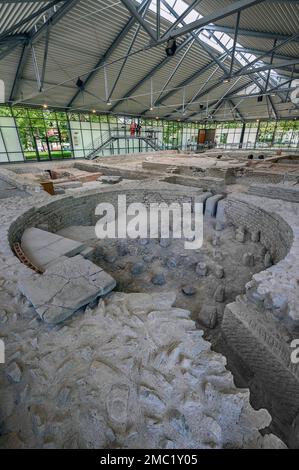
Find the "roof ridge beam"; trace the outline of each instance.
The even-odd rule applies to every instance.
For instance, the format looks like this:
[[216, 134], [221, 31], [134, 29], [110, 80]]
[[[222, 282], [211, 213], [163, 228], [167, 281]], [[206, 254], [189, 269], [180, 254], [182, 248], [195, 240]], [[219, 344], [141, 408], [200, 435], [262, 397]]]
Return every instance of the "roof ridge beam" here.
[[[272, 32], [260, 31], [247, 30], [242, 28], [239, 28], [238, 35], [240, 36], [257, 37], [255, 38], [274, 39], [281, 40], [283, 41], [292, 37], [291, 35], [283, 35]], [[205, 26], [205, 29], [210, 31], [221, 32], [228, 34], [234, 34], [234, 29], [235, 28], [226, 26], [218, 25], [212, 25], [210, 24]], [[297, 42], [299, 42], [299, 41], [298, 37], [297, 39], [292, 39], [292, 41]]]
[[181, 36], [191, 32], [191, 31], [202, 28], [211, 23], [215, 22], [232, 15], [241, 11], [257, 5], [265, 1], [266, 0], [239, 0], [229, 5], [199, 19], [187, 24], [184, 26], [173, 30], [161, 38], [156, 44], [160, 44], [165, 42], [170, 39], [174, 39]]

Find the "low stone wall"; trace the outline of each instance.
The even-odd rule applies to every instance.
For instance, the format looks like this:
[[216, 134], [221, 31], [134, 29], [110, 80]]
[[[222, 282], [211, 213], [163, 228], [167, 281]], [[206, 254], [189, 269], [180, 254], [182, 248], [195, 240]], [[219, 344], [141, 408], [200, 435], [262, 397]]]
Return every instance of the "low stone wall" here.
[[295, 175], [288, 174], [284, 175], [282, 169], [280, 173], [276, 173], [272, 172], [272, 174], [270, 169], [265, 171], [250, 169], [246, 168], [245, 174], [241, 176], [237, 176], [235, 181], [237, 184], [254, 185], [273, 185], [281, 183], [285, 180], [291, 182], [295, 182], [297, 178]]
[[132, 180], [138, 180], [152, 178], [152, 175], [141, 170], [127, 169], [122, 167], [114, 166], [107, 166], [96, 164], [92, 164], [84, 162], [76, 163], [75, 167], [78, 169], [89, 172], [100, 172], [105, 175], [114, 176], [121, 176], [124, 178]]
[[224, 179], [225, 184], [234, 184], [236, 180], [235, 173], [236, 172], [235, 168], [214, 168], [212, 167], [207, 170], [206, 175], [210, 177], [214, 177]]
[[[147, 152], [140, 152], [132, 154], [132, 153], [123, 154], [119, 154], [106, 156], [98, 156], [94, 161], [98, 163], [110, 164], [114, 165], [115, 164], [121, 164], [129, 162], [144, 161], [145, 158], [153, 157], [154, 158], [161, 156], [171, 156], [178, 155], [178, 151], [174, 150], [157, 151], [153, 151], [155, 150]], [[91, 160], [84, 160], [87, 161], [93, 161]]]
[[1, 172], [0, 176], [2, 180], [13, 185], [18, 189], [27, 191], [29, 193], [33, 192], [38, 185], [38, 183], [34, 184], [30, 181], [28, 181], [13, 171], [7, 169], [1, 168]]
[[246, 174], [241, 176], [237, 176], [236, 180], [236, 184], [244, 184], [248, 185], [253, 184], [276, 184], [280, 183], [283, 179], [283, 175], [281, 174], [262, 173], [261, 172], [257, 173], [251, 170], [247, 170]]
[[281, 185], [273, 185], [271, 184], [265, 185], [259, 184], [261, 185], [251, 185], [248, 189], [248, 193], [259, 196], [265, 197], [299, 203], [299, 184], [295, 187], [279, 184]]
[[207, 191], [211, 191], [214, 193], [225, 193], [225, 184], [224, 179], [213, 177], [188, 176], [182, 175], [173, 175], [169, 176], [164, 176], [163, 181], [179, 185], [184, 185], [194, 187], [199, 187]]

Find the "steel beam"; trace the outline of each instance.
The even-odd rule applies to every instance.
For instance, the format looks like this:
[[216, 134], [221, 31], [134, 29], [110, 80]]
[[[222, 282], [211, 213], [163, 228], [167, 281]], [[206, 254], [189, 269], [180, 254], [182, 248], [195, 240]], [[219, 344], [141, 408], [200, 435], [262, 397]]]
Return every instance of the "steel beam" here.
[[232, 50], [231, 59], [230, 70], [229, 75], [231, 76], [233, 72], [233, 67], [234, 63], [235, 53], [237, 41], [239, 27], [241, 11], [240, 13], [240, 10], [237, 14], [236, 24], [235, 29], [233, 46]]
[[[248, 68], [252, 67], [252, 66], [258, 62], [268, 54], [270, 53], [272, 54], [277, 50], [283, 46], [287, 44], [293, 40], [299, 37], [299, 32], [286, 39], [282, 42], [278, 44], [274, 43], [277, 44], [270, 50], [266, 52], [252, 61], [250, 62], [239, 71], [235, 74], [238, 75], [245, 71], [247, 71], [246, 73], [248, 73]], [[298, 63], [298, 59], [296, 59], [294, 63]]]
[[232, 107], [232, 111], [236, 110], [237, 113], [241, 121], [245, 122], [245, 118], [244, 117], [238, 108], [238, 103], [236, 106], [232, 100], [232, 98], [228, 99], [228, 101]]
[[[226, 95], [230, 93], [229, 92], [233, 89], [231, 88], [234, 88], [237, 83], [241, 78], [240, 76], [225, 92], [221, 98], [217, 100], [216, 107], [217, 109], [217, 105], [221, 105]], [[215, 111], [214, 111], [211, 114], [212, 116]]]
[[271, 106], [276, 120], [279, 119], [279, 116], [273, 101], [272, 97], [269, 95], [268, 94], [267, 99], [268, 99]]
[[131, 14], [141, 25], [153, 41], [156, 41], [156, 35], [154, 31], [152, 29], [148, 22], [145, 21], [143, 17], [139, 14], [138, 10], [132, 0], [121, 0], [121, 1], [125, 6]]
[[161, 17], [161, 0], [156, 0], [156, 33], [157, 41], [160, 37], [160, 33]]
[[[84, 89], [96, 73], [98, 68], [102, 66], [116, 49], [126, 36], [136, 22], [136, 19], [132, 16], [118, 34], [109, 47], [105, 52], [99, 59], [96, 64], [94, 68], [87, 76], [84, 82]], [[72, 98], [67, 105], [67, 107], [71, 107], [79, 95], [81, 90], [77, 90]], [[146, 6], [150, 0], [143, 0], [138, 10], [140, 14]]]
[[[238, 31], [239, 36], [245, 36], [266, 39], [276, 39], [280, 41], [284, 41], [284, 40], [292, 38], [292, 36], [290, 35], [283, 35], [275, 33], [276, 32], [256, 31], [243, 29], [239, 29], [239, 33]], [[211, 31], [218, 32], [222, 32], [230, 35], [234, 35], [235, 28], [231, 27], [224, 26], [218, 25], [206, 25], [205, 28], [206, 30]], [[298, 38], [294, 38], [290, 41], [299, 42]]]
[[43, 23], [39, 29], [31, 34], [31, 42], [34, 42], [39, 39], [39, 38], [45, 31], [48, 27], [49, 26], [53, 26], [59, 22], [71, 9], [73, 9], [80, 0], [66, 0], [64, 4]]
[[[247, 75], [252, 73], [256, 73], [265, 71], [279, 69], [293, 66], [294, 65], [299, 65], [299, 61], [298, 59], [294, 59], [275, 64], [267, 64], [263, 66], [257, 67], [253, 69], [245, 70], [240, 70], [236, 72], [233, 76], [235, 77], [243, 75]], [[294, 71], [299, 74], [299, 68]], [[252, 63], [249, 63], [246, 67], [250, 67]]]
[[190, 43], [182, 56], [170, 74], [163, 86], [157, 98], [154, 102], [153, 104], [155, 107], [156, 103], [157, 102], [158, 102], [161, 96], [168, 85], [179, 68], [190, 50], [193, 45], [195, 40], [193, 39]]
[[35, 49], [33, 44], [31, 44], [31, 48], [33, 64], [35, 74], [36, 78], [38, 91], [42, 90], [41, 89], [41, 79], [39, 69], [35, 52]]
[[23, 41], [28, 39], [28, 35], [24, 34], [16, 34], [14, 35], [10, 35], [7, 37], [0, 39], [0, 45], [10, 43], [10, 42]]
[[[273, 65], [269, 64], [264, 66], [258, 67], [252, 70], [248, 70], [248, 67], [255, 63], [260, 61], [260, 58], [258, 58], [243, 67], [232, 75], [232, 78], [236, 78], [241, 76], [250, 74], [255, 73], [253, 74], [273, 69], [277, 69], [292, 65], [298, 63], [298, 59], [290, 60], [292, 61], [287, 61], [277, 65]], [[208, 93], [222, 84], [225, 76], [220, 78], [217, 82], [202, 93], [194, 98], [194, 100]], [[176, 92], [174, 90], [163, 97], [163, 101]], [[282, 46], [285, 43], [282, 43], [272, 48], [270, 52], [272, 52]], [[285, 42], [289, 42], [288, 38]], [[299, 33], [296, 34], [299, 36]]]
[[[191, 33], [195, 39], [199, 42], [201, 47], [208, 53], [217, 64], [224, 72], [225, 76], [221, 78], [221, 83], [225, 77], [229, 75], [229, 74], [226, 68], [221, 62], [222, 58], [221, 56], [219, 59], [216, 56], [210, 52], [208, 46], [202, 41], [194, 33]], [[175, 12], [175, 10], [165, 1], [167, 0], [162, 0], [163, 3], [170, 12], [171, 13], [177, 18], [180, 16]], [[228, 55], [230, 53], [222, 43], [216, 38], [215, 37], [216, 40], [219, 44], [225, 51]], [[192, 98], [191, 103], [195, 100], [200, 92], [203, 88], [204, 87], [201, 87], [198, 93]], [[163, 100], [170, 96], [173, 92], [169, 92], [163, 99]], [[239, 17], [237, 21], [237, 27], [239, 24]], [[162, 102], [162, 98], [160, 101], [157, 101], [157, 104]], [[188, 103], [186, 107], [188, 107], [190, 103]], [[238, 12], [238, 17], [240, 13], [241, 12]], [[262, 89], [261, 85], [259, 89]], [[185, 25], [184, 21], [182, 24]], [[259, 86], [258, 82], [257, 85]], [[235, 30], [236, 32], [236, 27]]]
[[45, 76], [47, 63], [48, 53], [49, 44], [50, 34], [50, 26], [48, 26], [46, 33], [45, 44], [44, 49], [44, 53], [42, 70], [40, 87], [40, 91], [42, 91], [44, 86]]
[[[237, 52], [246, 53], [248, 53], [254, 55], [261, 55], [266, 53], [267, 56], [272, 56], [272, 53], [264, 50], [258, 49], [248, 48], [241, 46], [237, 46], [236, 49]], [[275, 54], [275, 58], [281, 60], [290, 60], [294, 59], [294, 56], [290, 56], [281, 54]]]
[[[112, 96], [118, 82], [125, 66], [126, 65], [129, 54], [130, 54], [136, 40], [141, 28], [141, 24], [138, 24], [135, 32], [132, 38], [131, 42], [127, 51], [127, 55], [123, 62], [115, 80], [111, 88], [107, 101], [110, 101], [111, 96]], [[143, 17], [145, 16], [147, 12], [150, 5], [150, 0], [149, 0], [146, 6], [142, 12], [141, 15]]]
[[[171, 57], [167, 56], [149, 72], [137, 83], [120, 99], [110, 108], [110, 111], [114, 110], [119, 104], [121, 102], [128, 98], [142, 85], [152, 77], [162, 68], [173, 58]], [[176, 54], [177, 52], [177, 54], [187, 46], [192, 40], [192, 36], [189, 36], [178, 48]]]
[[[176, 38], [191, 32], [191, 31], [202, 28], [211, 23], [214, 23], [222, 19], [232, 15], [250, 7], [255, 6], [265, 1], [266, 0], [240, 0], [233, 3], [208, 15], [190, 23], [180, 28], [176, 28], [161, 38], [157, 43], [158, 44], [162, 43], [172, 38]], [[124, 1], [131, 1], [129, 0], [121, 0]]]
[[[268, 85], [269, 83], [271, 70], [269, 70], [267, 76], [267, 77], [264, 88], [265, 90], [266, 91], [267, 91]], [[272, 52], [271, 55], [270, 60], [270, 64], [273, 64], [274, 56], [274, 52]], [[274, 40], [274, 47], [276, 46], [277, 42], [277, 40]]]
[[[262, 86], [259, 82], [257, 78], [255, 77], [255, 73], [253, 73], [253, 81], [259, 89], [263, 92], [264, 90]], [[215, 35], [213, 32], [212, 35], [213, 37], [220, 47], [222, 47], [225, 51], [229, 53], [229, 52], [227, 49]], [[249, 61], [245, 56], [244, 53], [240, 53], [243, 60], [244, 60], [248, 65]], [[264, 77], [259, 73], [257, 73], [258, 78], [264, 81]], [[243, 64], [238, 60], [240, 66], [243, 67]]]
[[55, 0], [31, 14], [15, 24], [3, 32], [0, 36], [0, 40], [6, 37], [15, 30], [19, 28], [27, 23], [31, 21], [35, 18], [41, 15], [51, 8], [57, 4], [62, 2], [62, 0]]
[[[200, 46], [217, 64], [223, 71], [226, 75], [228, 72], [224, 66], [218, 58], [211, 51], [209, 46], [204, 43], [199, 37], [198, 34], [193, 31], [190, 33], [192, 36]], [[178, 24], [182, 24], [182, 27], [186, 25], [182, 18], [183, 15], [180, 16], [168, 3], [166, 0], [161, 0], [164, 5], [172, 15], [176, 18], [176, 22], [178, 22]]]
[[20, 45], [27, 41], [28, 39], [26, 35], [13, 35], [0, 41], [0, 49], [1, 47], [0, 54], [0, 60], [2, 60], [14, 50], [16, 46]]
[[29, 49], [29, 44], [33, 45], [35, 41], [39, 39], [39, 38], [49, 26], [49, 25], [53, 26], [65, 16], [80, 0], [67, 0], [54, 14], [49, 17], [37, 31], [32, 31], [29, 33], [29, 37], [28, 41], [24, 44], [18, 66], [16, 74], [14, 80], [11, 92], [9, 101], [13, 102], [17, 93], [20, 79], [22, 76], [23, 70], [25, 66], [28, 55]]
[[[167, 35], [171, 33], [179, 24], [183, 22], [184, 18], [196, 7], [201, 0], [194, 0], [181, 15], [178, 15], [177, 13], [177, 18], [176, 20], [162, 36], [162, 38]], [[164, 5], [168, 8], [170, 6], [168, 5]], [[164, 2], [163, 2], [164, 4], [166, 3]]]
[[29, 54], [29, 50], [28, 43], [27, 41], [26, 43], [24, 43], [19, 61], [16, 73], [14, 79], [11, 91], [9, 101], [13, 101], [15, 97], [18, 90], [19, 82], [20, 78], [21, 78], [26, 61]]
[[[245, 85], [243, 85], [239, 87], [231, 93], [232, 94], [227, 95], [226, 99], [228, 99], [234, 97], [235, 94], [241, 91], [249, 85], [250, 85], [251, 82], [247, 82], [249, 83]], [[210, 104], [210, 106], [214, 106], [217, 102], [219, 100], [215, 99], [217, 100], [213, 100]], [[188, 116], [188, 118], [189, 118], [194, 116], [198, 114], [199, 114], [199, 112], [195, 112]], [[200, 111], [203, 112], [205, 111], [207, 107]]]

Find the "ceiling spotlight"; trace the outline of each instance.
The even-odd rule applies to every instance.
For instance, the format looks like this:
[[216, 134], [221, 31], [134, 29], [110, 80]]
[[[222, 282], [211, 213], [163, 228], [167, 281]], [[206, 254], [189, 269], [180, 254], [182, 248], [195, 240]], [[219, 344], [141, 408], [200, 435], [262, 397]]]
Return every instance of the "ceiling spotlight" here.
[[109, 99], [107, 102], [107, 106], [111, 106], [112, 104], [112, 103]]
[[43, 108], [46, 109], [48, 108], [48, 106], [45, 102], [45, 104], [43, 104]]
[[154, 111], [152, 110], [154, 109], [151, 105], [150, 110], [150, 111]]
[[227, 78], [223, 80], [223, 83], [228, 83], [231, 81], [229, 80], [231, 79]]
[[82, 92], [84, 89], [84, 83], [80, 78], [79, 76], [76, 83], [76, 85]]
[[175, 55], [175, 54], [177, 47], [176, 40], [174, 39], [169, 39], [167, 42], [166, 48], [165, 49], [166, 55], [170, 57]]
[[160, 117], [156, 116], [156, 120], [160, 119], [158, 118]]
[[93, 108], [92, 113], [94, 113], [95, 115], [96, 111], [95, 108], [94, 110]]

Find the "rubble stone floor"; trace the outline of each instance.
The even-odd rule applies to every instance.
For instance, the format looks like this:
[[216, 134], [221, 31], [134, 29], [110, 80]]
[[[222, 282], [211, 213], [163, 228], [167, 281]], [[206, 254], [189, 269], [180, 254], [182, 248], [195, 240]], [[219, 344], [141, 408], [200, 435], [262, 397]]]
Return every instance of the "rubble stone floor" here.
[[51, 328], [38, 319], [33, 309], [23, 297], [17, 295], [12, 280], [0, 279], [0, 291], [2, 302], [1, 331], [7, 339], [7, 354], [11, 363], [0, 376], [0, 447], [13, 448], [284, 448], [283, 443], [273, 434], [262, 435], [259, 431], [270, 425], [271, 418], [266, 410], [254, 411], [249, 402], [249, 391], [236, 388], [231, 374], [225, 367], [226, 360], [223, 356], [212, 351], [186, 310], [173, 307], [176, 294], [168, 293], [154, 295], [113, 293], [96, 305], [79, 312], [65, 323]]
[[[219, 329], [214, 330], [215, 326], [220, 323], [225, 305], [235, 299], [237, 295], [245, 291], [245, 284], [251, 279], [253, 274], [264, 269], [264, 247], [259, 243], [254, 243], [248, 239], [243, 243], [236, 241], [234, 227], [230, 226], [221, 231], [215, 231], [215, 220], [204, 223], [204, 242], [202, 248], [195, 250], [185, 250], [183, 239], [160, 240], [156, 239], [122, 240], [101, 240], [95, 239], [94, 227], [69, 227], [57, 233], [68, 238], [96, 247], [95, 253], [92, 260], [115, 278], [117, 282], [117, 290], [125, 292], [141, 292], [154, 294], [173, 290], [176, 294], [176, 306], [190, 311], [192, 316], [201, 328], [212, 326], [214, 331], [208, 328], [207, 333], [210, 340]], [[242, 264], [242, 258], [247, 253], [254, 253], [254, 266], [247, 266]], [[224, 287], [225, 292], [223, 301], [215, 301], [215, 295], [219, 286]], [[198, 262], [206, 265], [207, 273], [196, 273]], [[218, 322], [213, 314], [214, 309], [217, 313]], [[220, 275], [223, 269], [223, 277]]]

